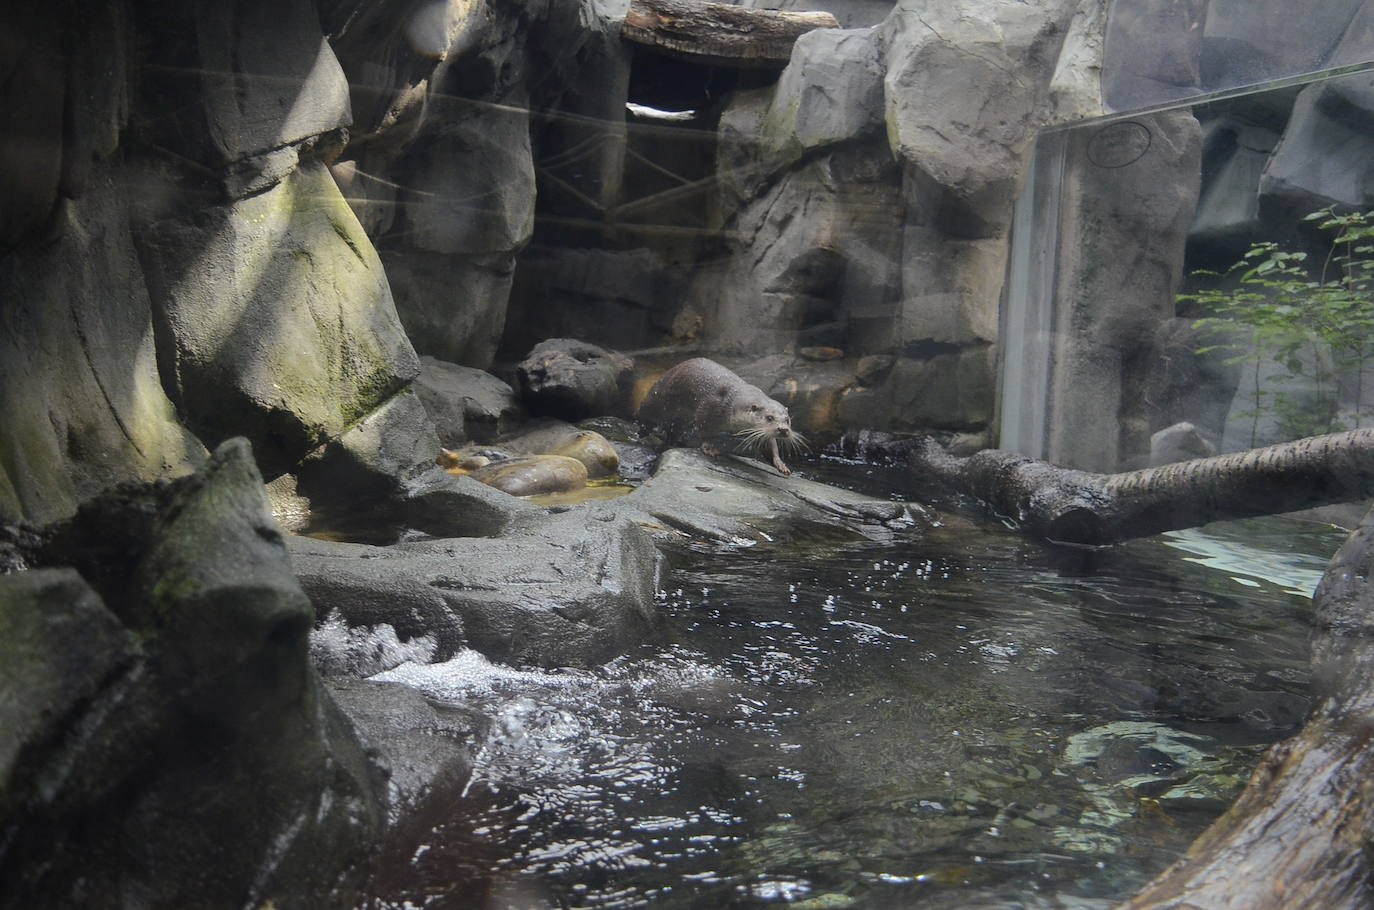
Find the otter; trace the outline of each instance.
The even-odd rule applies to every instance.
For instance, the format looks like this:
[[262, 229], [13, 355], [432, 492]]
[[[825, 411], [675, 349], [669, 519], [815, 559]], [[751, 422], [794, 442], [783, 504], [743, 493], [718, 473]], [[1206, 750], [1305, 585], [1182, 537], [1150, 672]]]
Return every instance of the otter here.
[[786, 408], [724, 366], [705, 358], [695, 358], [683, 362], [666, 371], [651, 388], [638, 411], [638, 420], [662, 434], [667, 445], [699, 445], [709, 455], [720, 454], [719, 444], [737, 436], [743, 448], [756, 450], [760, 457], [766, 441], [773, 466], [784, 476], [792, 473], [780, 456], [779, 445], [798, 450], [805, 446], [805, 438], [791, 429], [790, 417]]

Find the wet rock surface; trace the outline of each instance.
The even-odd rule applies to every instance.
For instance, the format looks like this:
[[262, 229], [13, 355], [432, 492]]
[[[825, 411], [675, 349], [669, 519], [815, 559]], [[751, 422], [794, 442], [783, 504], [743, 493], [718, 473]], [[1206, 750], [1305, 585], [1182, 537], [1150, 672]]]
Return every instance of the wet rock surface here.
[[[655, 630], [654, 599], [661, 560], [648, 535], [631, 521], [602, 506], [591, 506], [524, 521], [500, 538], [434, 539], [380, 547], [292, 538], [293, 563], [322, 613], [337, 609], [351, 625], [390, 624], [399, 631], [435, 635], [446, 649], [460, 642], [498, 661], [534, 666], [590, 666], [604, 662], [647, 639]], [[442, 622], [443, 627], [425, 629], [425, 620]]]
[[837, 537], [884, 539], [895, 528], [910, 527], [926, 510], [912, 504], [880, 500], [795, 477], [783, 477], [770, 467], [742, 456], [710, 457], [697, 450], [671, 449], [663, 453], [654, 475], [633, 493], [614, 503], [615, 508], [645, 513], [651, 521], [688, 538], [749, 545], [778, 538]]

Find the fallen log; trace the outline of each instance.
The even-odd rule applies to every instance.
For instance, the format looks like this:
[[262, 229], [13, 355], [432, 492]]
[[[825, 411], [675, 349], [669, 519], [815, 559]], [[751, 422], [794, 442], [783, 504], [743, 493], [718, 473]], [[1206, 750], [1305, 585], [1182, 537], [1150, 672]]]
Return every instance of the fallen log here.
[[1004, 450], [986, 450], [965, 458], [949, 455], [930, 437], [917, 441], [910, 456], [911, 470], [925, 473], [986, 502], [1000, 514], [1015, 520], [1027, 531], [1059, 542], [1086, 545], [1105, 545], [1132, 538], [1224, 520], [1279, 513], [1340, 502], [1357, 502], [1374, 498], [1374, 429], [1360, 429], [1235, 453], [1117, 474], [1102, 474], [1070, 470]]
[[783, 67], [790, 58], [792, 47], [801, 35], [816, 28], [839, 28], [839, 22], [829, 12], [793, 12], [755, 9], [695, 0], [633, 0], [622, 25], [621, 37], [625, 40], [705, 63], [739, 67]]
[[1314, 599], [1313, 686], [1317, 705], [1302, 732], [1270, 749], [1233, 806], [1192, 844], [1188, 853], [1117, 910], [1354, 910], [1374, 905], [1374, 580], [1374, 513], [1372, 509], [1329, 565]]

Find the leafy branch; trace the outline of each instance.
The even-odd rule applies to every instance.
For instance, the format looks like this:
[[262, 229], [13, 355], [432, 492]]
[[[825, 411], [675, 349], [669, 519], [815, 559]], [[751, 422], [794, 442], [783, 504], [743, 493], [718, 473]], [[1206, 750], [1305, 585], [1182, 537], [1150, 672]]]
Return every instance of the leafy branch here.
[[[1270, 241], [1254, 243], [1241, 259], [1223, 272], [1198, 270], [1192, 276], [1214, 286], [1178, 296], [1180, 301], [1196, 303], [1210, 313], [1193, 324], [1216, 342], [1197, 349], [1199, 355], [1220, 351], [1232, 353], [1225, 362], [1246, 364], [1255, 408], [1244, 413], [1251, 418], [1251, 446], [1257, 445], [1259, 418], [1263, 413], [1273, 413], [1285, 438], [1291, 439], [1346, 429], [1338, 420], [1341, 379], [1354, 380], [1353, 416], [1358, 427], [1363, 416], [1364, 385], [1374, 334], [1374, 211], [1339, 214], [1329, 207], [1304, 217], [1321, 231], [1334, 234], [1328, 254], [1318, 269], [1309, 263], [1307, 253], [1289, 251]], [[1311, 394], [1295, 394], [1269, 384], [1305, 379]], [[1284, 371], [1265, 380], [1261, 365], [1273, 362]]]

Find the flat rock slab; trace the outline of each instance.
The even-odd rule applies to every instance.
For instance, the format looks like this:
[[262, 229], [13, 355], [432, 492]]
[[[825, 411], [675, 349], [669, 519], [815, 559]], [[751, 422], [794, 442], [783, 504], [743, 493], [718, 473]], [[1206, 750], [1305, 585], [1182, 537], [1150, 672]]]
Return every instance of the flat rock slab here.
[[771, 541], [784, 537], [815, 536], [885, 540], [927, 514], [923, 506], [875, 499], [795, 476], [785, 477], [763, 463], [737, 456], [712, 458], [697, 450], [672, 448], [663, 454], [655, 474], [634, 492], [611, 505], [650, 526], [656, 523], [689, 537], [746, 545]]
[[[317, 616], [337, 609], [350, 623], [373, 625], [385, 622], [396, 628], [437, 635], [450, 647], [460, 641], [492, 659], [519, 665], [590, 666], [612, 659], [650, 637], [655, 625], [654, 597], [661, 559], [649, 536], [632, 520], [599, 505], [548, 516], [544, 521], [524, 522], [502, 538], [445, 538], [380, 547], [297, 538], [290, 539], [293, 564], [302, 584], [316, 601]], [[438, 622], [443, 628], [425, 628], [428, 622]], [[398, 599], [397, 591], [411, 592]]]

